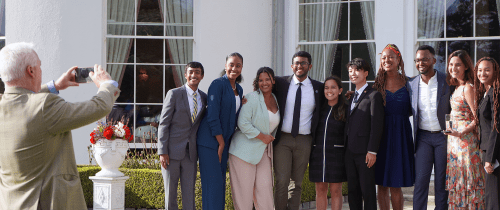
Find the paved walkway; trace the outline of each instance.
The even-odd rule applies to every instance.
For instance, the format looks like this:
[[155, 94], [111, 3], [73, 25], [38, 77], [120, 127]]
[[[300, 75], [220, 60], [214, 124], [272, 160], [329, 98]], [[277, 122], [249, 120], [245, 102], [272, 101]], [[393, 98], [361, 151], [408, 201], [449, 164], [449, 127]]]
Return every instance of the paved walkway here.
[[[409, 187], [407, 188], [403, 188], [403, 194], [405, 202], [404, 203], [404, 209], [407, 210], [413, 209], [413, 187]], [[434, 189], [433, 182], [431, 182], [429, 188], [429, 196], [427, 208], [429, 210], [433, 210], [435, 207]], [[308, 210], [316, 210], [316, 205], [314, 200], [313, 202], [303, 203], [301, 209]], [[344, 197], [344, 201], [342, 209], [345, 210], [349, 210], [348, 202], [347, 201], [347, 197]], [[328, 208], [328, 210], [332, 210], [331, 209], [330, 203]]]

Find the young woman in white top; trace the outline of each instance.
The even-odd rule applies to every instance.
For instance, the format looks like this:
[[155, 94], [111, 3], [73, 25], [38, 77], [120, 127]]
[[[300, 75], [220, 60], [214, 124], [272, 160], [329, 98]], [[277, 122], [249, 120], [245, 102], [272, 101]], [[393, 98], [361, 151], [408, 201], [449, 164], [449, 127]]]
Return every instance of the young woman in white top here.
[[254, 92], [248, 94], [244, 97], [248, 100], [242, 107], [238, 120], [238, 129], [233, 136], [229, 151], [229, 164], [232, 194], [235, 209], [247, 210], [251, 210], [254, 205], [256, 209], [274, 209], [273, 194], [272, 164], [273, 153], [272, 144], [280, 119], [277, 102], [272, 90], [275, 83], [273, 70], [268, 67], [263, 67], [258, 70], [254, 83]]

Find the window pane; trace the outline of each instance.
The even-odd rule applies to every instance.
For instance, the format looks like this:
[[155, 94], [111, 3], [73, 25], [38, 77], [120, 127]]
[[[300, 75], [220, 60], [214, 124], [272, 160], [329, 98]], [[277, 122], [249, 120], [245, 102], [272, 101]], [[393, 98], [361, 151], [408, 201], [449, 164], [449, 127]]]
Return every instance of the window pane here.
[[116, 102], [121, 103], [133, 103], [134, 101], [134, 66], [132, 65], [109, 64], [108, 64], [106, 70], [111, 76], [113, 80], [117, 81], [119, 84], [119, 89], [121, 90], [120, 95], [117, 100]]
[[133, 127], [133, 123], [134, 117], [133, 119], [134, 113], [133, 115], [134, 110], [134, 106], [133, 104], [121, 105], [116, 105], [116, 103], [113, 107], [112, 111], [111, 111], [106, 118], [108, 122], [116, 122], [120, 121], [122, 122], [129, 127], [132, 134], [132, 136], [134, 131]]
[[136, 103], [163, 103], [163, 67], [161, 66], [143, 65], [145, 66], [136, 66]]
[[136, 51], [137, 55], [136, 62], [139, 63], [163, 63], [163, 44], [164, 40], [162, 39], [136, 39], [136, 46], [137, 44]]
[[476, 5], [476, 36], [498, 36], [500, 33], [499, 13], [500, 7], [499, 3], [495, 0], [477, 0]]
[[483, 57], [491, 57], [498, 61], [500, 58], [500, 40], [478, 40], [477, 43], [477, 59], [476, 61]]
[[[446, 61], [447, 57], [446, 52], [446, 42], [442, 41], [438, 42], [437, 41], [435, 42], [418, 42], [418, 46], [427, 45], [428, 45], [434, 48], [436, 54], [435, 56], [436, 60], [436, 64], [434, 65], [434, 69], [435, 69], [444, 73], [445, 73], [446, 69]], [[412, 61], [412, 63], [413, 67], [410, 68], [416, 68], [416, 64]]]
[[340, 77], [342, 81], [349, 81], [348, 75], [347, 68], [346, 66], [350, 59], [349, 52], [350, 54], [349, 48], [349, 44], [329, 44], [325, 46], [326, 48], [326, 60], [327, 67], [326, 65], [327, 76], [334, 75]]
[[468, 52], [468, 53], [474, 63], [475, 53], [475, 41], [449, 41], [448, 44], [448, 51], [447, 56], [448, 56], [452, 53], [457, 50], [464, 50]]
[[339, 25], [340, 22], [342, 5], [347, 6], [347, 4], [341, 4], [335, 3], [337, 4], [325, 4], [324, 11], [325, 18], [323, 36], [324, 41], [334, 41], [339, 39], [340, 28]]
[[317, 41], [321, 41], [322, 23], [322, 7], [319, 3], [318, 5], [303, 5], [299, 6], [299, 41], [302, 42]]
[[107, 41], [107, 62], [110, 63], [133, 63], [134, 61], [134, 44], [133, 39], [123, 38], [109, 38], [108, 36]]
[[0, 36], [5, 36], [5, 0], [0, 0], [1, 4], [0, 2]]
[[348, 40], [348, 25], [349, 27], [348, 5], [347, 3], [343, 3], [342, 5], [341, 3], [341, 15], [340, 20], [337, 24], [338, 30], [338, 40]]
[[352, 59], [357, 58], [361, 58], [365, 60], [368, 64], [370, 64], [371, 69], [367, 78], [367, 80], [374, 80], [376, 72], [378, 71], [378, 67], [374, 65], [376, 65], [376, 60], [375, 62], [376, 56], [375, 47], [375, 43], [355, 43], [357, 44], [352, 44]]
[[418, 0], [418, 16], [417, 14], [418, 21], [418, 27], [417, 31], [418, 35], [417, 35], [419, 39], [432, 38], [443, 38], [444, 34], [444, 1], [440, 0]]
[[324, 78], [325, 73], [324, 60], [324, 45], [302, 45], [301, 47], [300, 45], [300, 50], [308, 52], [311, 54], [312, 59], [311, 61], [312, 67], [309, 71], [308, 74], [311, 78], [319, 81], [323, 81], [325, 77]]
[[299, 0], [299, 3], [309, 3], [322, 2], [322, 0]]
[[5, 90], [5, 87], [3, 82], [0, 77], [0, 94], [3, 94]]
[[167, 0], [166, 3], [165, 18], [166, 16], [166, 36], [193, 36], [193, 0]]
[[342, 95], [343, 93], [344, 97], [346, 92], [351, 90], [350, 87], [350, 83], [348, 82], [344, 82], [343, 80], [342, 86], [343, 90]]
[[133, 0], [107, 0], [107, 34], [112, 35], [133, 35], [134, 31], [135, 1]]
[[163, 27], [163, 16], [161, 12], [160, 5], [161, 4], [159, 0], [142, 0], [138, 2], [140, 2], [137, 20], [137, 35], [158, 36], [163, 36], [164, 32]]
[[446, 23], [447, 27], [446, 28], [447, 37], [473, 37], [473, 5], [472, 0], [447, 0]]
[[184, 72], [185, 66], [165, 66], [165, 91], [163, 95], [166, 95], [167, 91], [171, 89], [182, 86], [186, 83], [186, 80], [184, 76]]
[[136, 119], [135, 138], [134, 142], [141, 143], [146, 143], [157, 142], [158, 132], [158, 126], [162, 109], [162, 105], [136, 105]]
[[170, 39], [165, 41], [165, 63], [172, 64], [186, 64], [192, 61], [193, 59], [193, 40], [189, 39]]
[[350, 39], [353, 40], [368, 40], [366, 39], [374, 40], [374, 2], [357, 2], [355, 3], [351, 3], [350, 6], [351, 10], [350, 15]]

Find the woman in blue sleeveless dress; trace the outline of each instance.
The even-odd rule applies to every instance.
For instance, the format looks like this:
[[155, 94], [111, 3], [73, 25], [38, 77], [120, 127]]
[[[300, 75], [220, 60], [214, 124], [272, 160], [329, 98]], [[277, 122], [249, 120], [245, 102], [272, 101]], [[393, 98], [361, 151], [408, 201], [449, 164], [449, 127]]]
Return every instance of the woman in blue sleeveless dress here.
[[384, 49], [381, 55], [381, 64], [374, 84], [374, 88], [382, 93], [384, 99], [385, 113], [384, 132], [377, 155], [375, 167], [375, 181], [378, 186], [378, 196], [379, 208], [382, 210], [389, 210], [390, 206], [389, 201], [389, 190], [391, 194], [391, 202], [394, 210], [403, 209], [404, 203], [401, 187], [408, 187], [413, 186], [415, 181], [414, 160], [414, 149], [411, 125], [409, 119], [411, 103], [409, 93], [407, 86], [407, 78], [405, 74], [403, 61], [399, 49], [393, 44], [388, 44]]

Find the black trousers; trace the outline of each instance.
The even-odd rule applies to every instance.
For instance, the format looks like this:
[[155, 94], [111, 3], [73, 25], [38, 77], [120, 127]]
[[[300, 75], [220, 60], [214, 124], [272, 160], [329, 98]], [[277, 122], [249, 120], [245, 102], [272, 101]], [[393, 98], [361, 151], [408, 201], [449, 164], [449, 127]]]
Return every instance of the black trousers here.
[[499, 192], [500, 186], [500, 167], [494, 170], [492, 174], [485, 173], [485, 199], [486, 209], [491, 210], [499, 210], [500, 202], [500, 196]]
[[352, 210], [363, 210], [363, 199], [364, 201], [364, 210], [377, 210], [377, 205], [376, 194], [374, 170], [375, 165], [370, 168], [367, 167], [366, 158], [366, 154], [353, 154], [347, 147], [345, 159], [347, 175], [348, 187], [348, 196], [349, 208]]

